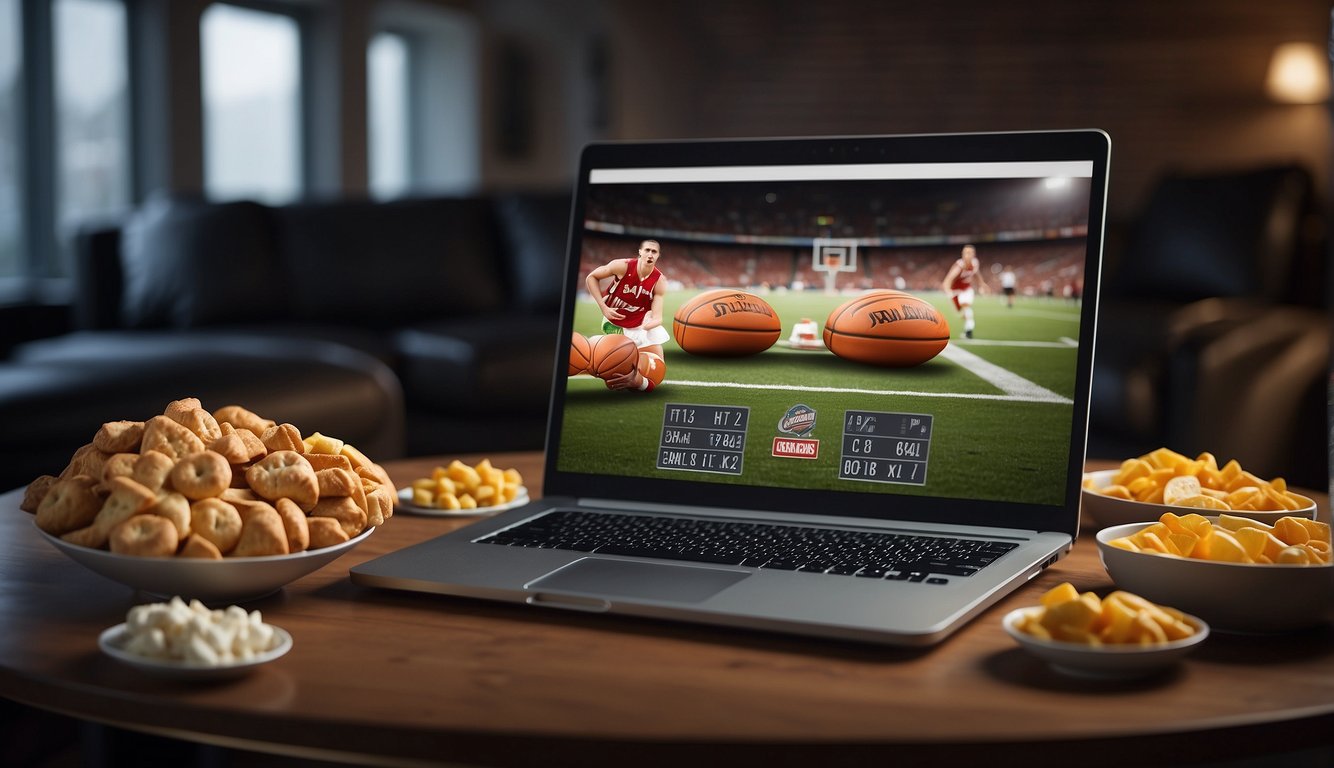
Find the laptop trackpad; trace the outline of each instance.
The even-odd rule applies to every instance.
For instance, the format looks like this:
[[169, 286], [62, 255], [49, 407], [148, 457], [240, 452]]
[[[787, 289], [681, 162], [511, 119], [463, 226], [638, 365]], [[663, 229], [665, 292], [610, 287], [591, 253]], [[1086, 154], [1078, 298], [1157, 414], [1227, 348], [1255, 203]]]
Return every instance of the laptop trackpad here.
[[593, 557], [576, 561], [527, 584], [526, 588], [530, 590], [692, 603], [702, 601], [747, 577], [749, 573], [715, 568], [605, 559]]

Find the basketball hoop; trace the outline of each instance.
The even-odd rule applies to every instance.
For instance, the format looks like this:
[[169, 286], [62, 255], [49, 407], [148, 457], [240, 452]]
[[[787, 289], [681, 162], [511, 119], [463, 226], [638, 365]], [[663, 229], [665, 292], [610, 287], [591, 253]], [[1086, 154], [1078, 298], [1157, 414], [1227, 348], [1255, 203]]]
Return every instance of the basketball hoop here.
[[814, 238], [812, 245], [812, 270], [825, 276], [825, 292], [831, 294], [836, 293], [838, 273], [855, 272], [857, 267], [858, 240], [849, 238]]

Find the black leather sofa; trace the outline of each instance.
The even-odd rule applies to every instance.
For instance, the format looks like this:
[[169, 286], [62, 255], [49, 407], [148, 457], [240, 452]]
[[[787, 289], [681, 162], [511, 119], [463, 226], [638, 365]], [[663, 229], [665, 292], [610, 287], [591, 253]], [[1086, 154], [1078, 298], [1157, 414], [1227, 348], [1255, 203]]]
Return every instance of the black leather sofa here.
[[105, 420], [149, 418], [176, 397], [198, 396], [210, 409], [237, 402], [262, 415], [343, 438], [379, 460], [400, 456], [542, 447], [553, 362], [570, 201], [566, 195], [536, 193], [375, 203], [346, 201], [270, 207], [248, 202], [215, 204], [179, 199], [155, 200], [137, 211], [121, 226], [82, 233], [76, 242], [73, 332], [16, 345], [0, 372], [0, 488], [17, 487], [41, 473], [57, 471]]
[[[0, 370], [0, 488], [14, 487], [59, 467], [105, 420], [152, 416], [171, 399], [193, 394], [213, 408], [235, 401], [263, 414], [350, 440], [376, 458], [542, 447], [570, 202], [564, 194], [513, 194], [391, 202], [329, 202], [276, 207], [155, 200], [118, 227], [83, 233], [76, 249], [73, 333], [16, 345]], [[1329, 327], [1326, 311], [1323, 225], [1310, 175], [1298, 166], [1282, 166], [1221, 173], [1167, 175], [1133, 222], [1110, 230], [1090, 415], [1089, 455], [1102, 458], [1127, 458], [1165, 445], [1191, 454], [1207, 450], [1259, 473], [1322, 488], [1328, 473], [1326, 435]]]

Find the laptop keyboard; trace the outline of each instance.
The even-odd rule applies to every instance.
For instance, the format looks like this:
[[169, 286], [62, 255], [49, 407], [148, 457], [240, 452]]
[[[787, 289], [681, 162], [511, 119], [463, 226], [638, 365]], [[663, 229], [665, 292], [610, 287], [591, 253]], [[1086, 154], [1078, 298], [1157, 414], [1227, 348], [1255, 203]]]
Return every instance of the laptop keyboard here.
[[478, 543], [667, 559], [914, 582], [945, 583], [950, 576], [970, 576], [1019, 545], [1012, 542], [978, 539], [834, 529], [795, 525], [566, 510], [557, 510], [481, 539]]

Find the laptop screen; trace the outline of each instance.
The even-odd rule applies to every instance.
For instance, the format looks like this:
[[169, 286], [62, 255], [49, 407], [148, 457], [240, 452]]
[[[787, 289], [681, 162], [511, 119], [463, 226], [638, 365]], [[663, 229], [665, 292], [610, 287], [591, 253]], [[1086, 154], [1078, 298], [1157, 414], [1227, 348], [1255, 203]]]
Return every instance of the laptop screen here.
[[572, 495], [975, 523], [979, 513], [1002, 516], [987, 523], [1022, 525], [1069, 518], [1082, 466], [1106, 167], [1106, 138], [1098, 132], [594, 146], [585, 153], [575, 203], [562, 330], [571, 355], [559, 357], [548, 455], [548, 494], [568, 488]]

